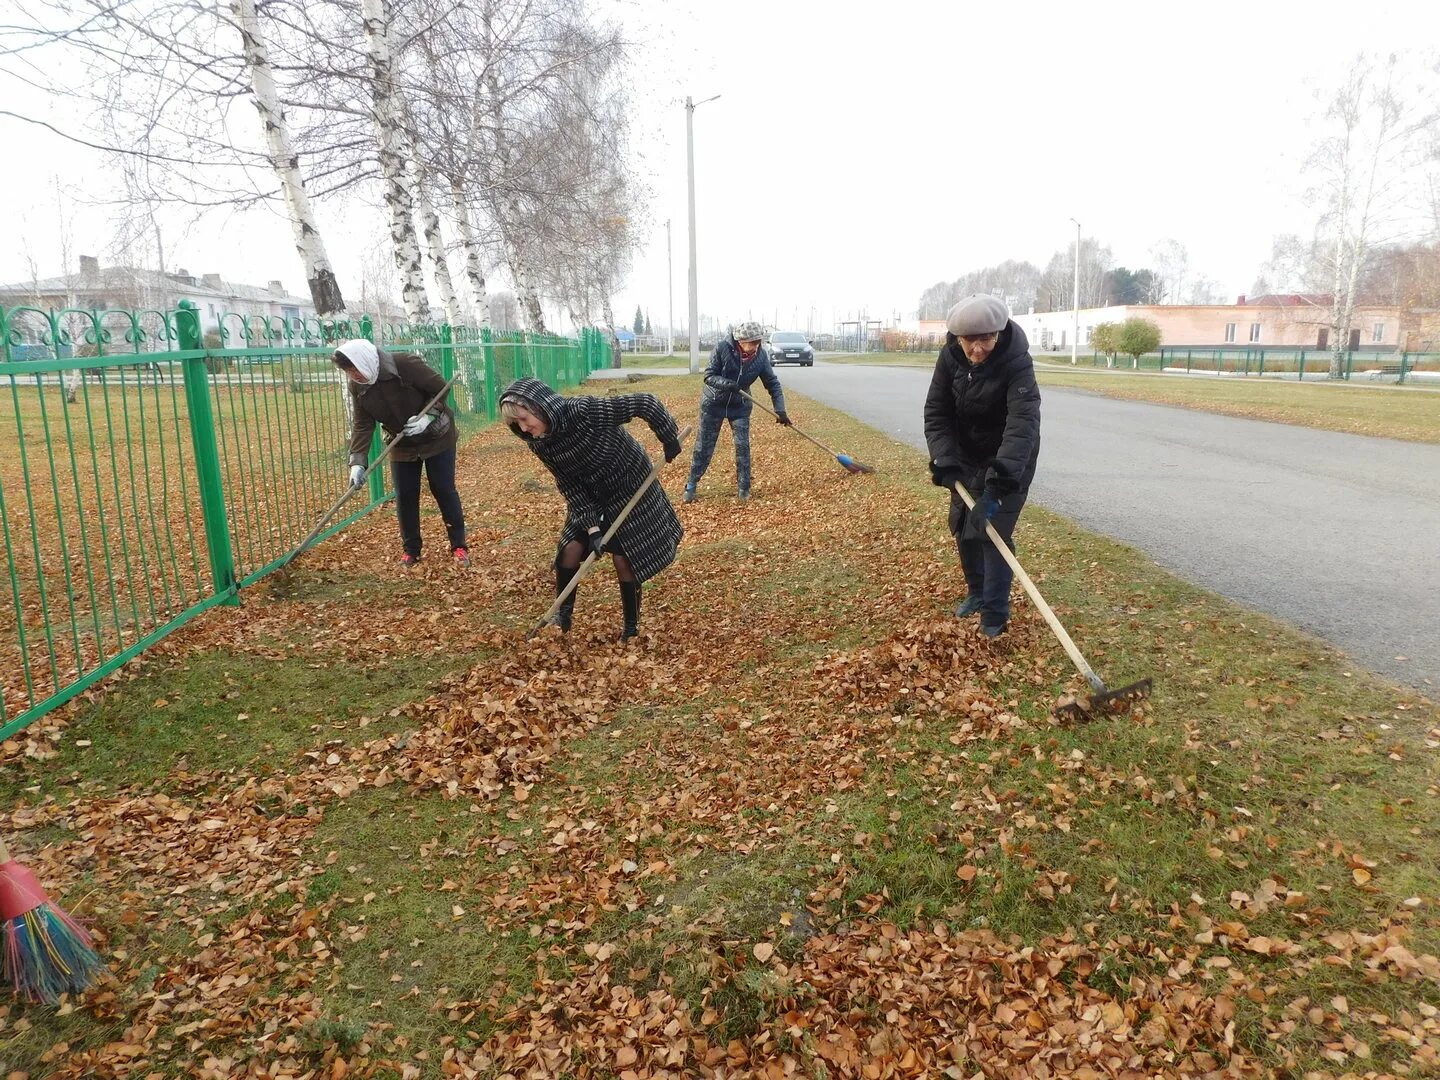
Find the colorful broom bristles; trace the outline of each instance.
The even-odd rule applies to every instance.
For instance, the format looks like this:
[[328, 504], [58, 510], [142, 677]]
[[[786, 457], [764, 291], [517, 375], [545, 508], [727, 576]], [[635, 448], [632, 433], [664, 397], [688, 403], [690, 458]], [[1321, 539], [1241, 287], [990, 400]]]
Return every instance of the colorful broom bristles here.
[[0, 945], [0, 974], [20, 998], [53, 1005], [65, 993], [78, 993], [88, 988], [105, 966], [94, 949], [89, 934], [64, 911], [52, 903], [31, 872], [12, 859], [4, 844], [0, 841], [0, 916], [3, 920], [3, 941]]

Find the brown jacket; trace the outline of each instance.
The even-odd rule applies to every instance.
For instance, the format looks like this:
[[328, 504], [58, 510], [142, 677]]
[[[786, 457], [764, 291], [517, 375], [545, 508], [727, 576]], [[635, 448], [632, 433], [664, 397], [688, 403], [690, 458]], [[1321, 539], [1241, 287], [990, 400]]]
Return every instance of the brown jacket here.
[[[387, 436], [392, 437], [400, 432], [409, 418], [421, 410], [445, 385], [445, 380], [415, 354], [393, 354], [379, 349], [379, 372], [375, 383], [366, 385], [351, 381], [349, 388], [355, 410], [349, 448], [351, 465], [367, 465], [375, 423], [380, 423]], [[437, 417], [424, 434], [418, 437], [401, 437], [390, 456], [392, 460], [407, 462], [420, 461], [454, 448], [459, 440], [454, 415], [443, 400], [429, 411]]]

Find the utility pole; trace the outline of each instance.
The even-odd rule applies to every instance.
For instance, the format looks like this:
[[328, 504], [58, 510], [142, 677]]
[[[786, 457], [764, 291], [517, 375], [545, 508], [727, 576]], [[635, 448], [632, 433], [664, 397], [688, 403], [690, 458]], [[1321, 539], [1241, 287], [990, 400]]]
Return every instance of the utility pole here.
[[667, 331], [667, 356], [673, 356], [673, 265], [671, 239], [671, 220], [667, 217], [666, 224], [667, 246], [667, 284], [668, 306]]
[[696, 235], [696, 218], [693, 135], [693, 115], [697, 106], [719, 98], [718, 94], [696, 103], [687, 95], [686, 100], [688, 216], [689, 238], [689, 370], [692, 375], [700, 372], [699, 359], [699, 340]]

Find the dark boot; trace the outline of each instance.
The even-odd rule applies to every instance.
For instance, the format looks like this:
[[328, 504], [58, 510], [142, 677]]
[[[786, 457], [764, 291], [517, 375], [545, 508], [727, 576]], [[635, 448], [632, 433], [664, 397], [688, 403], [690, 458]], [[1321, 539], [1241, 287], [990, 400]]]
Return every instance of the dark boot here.
[[958, 618], [966, 618], [980, 613], [983, 608], [983, 596], [976, 592], [971, 592], [965, 599], [955, 606], [954, 613]]
[[622, 600], [623, 616], [624, 622], [622, 634], [622, 640], [638, 636], [638, 626], [640, 614], [642, 586], [638, 580], [629, 582], [621, 581], [619, 585]]
[[[555, 622], [563, 632], [569, 632], [572, 622], [573, 612], [578, 591], [578, 586], [568, 596], [557, 612]], [[578, 567], [572, 568], [557, 567], [555, 568], [556, 596], [560, 595], [578, 571]]]

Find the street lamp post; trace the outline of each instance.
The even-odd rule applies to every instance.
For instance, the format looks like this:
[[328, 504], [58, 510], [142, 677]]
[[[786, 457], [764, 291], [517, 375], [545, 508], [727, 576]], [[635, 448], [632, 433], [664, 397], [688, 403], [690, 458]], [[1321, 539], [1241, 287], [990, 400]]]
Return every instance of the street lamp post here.
[[1072, 217], [1071, 221], [1076, 224], [1077, 230], [1075, 246], [1073, 305], [1074, 317], [1072, 338], [1071, 361], [1072, 365], [1076, 365], [1078, 360], [1078, 331], [1079, 321], [1078, 316], [1081, 227], [1080, 223]]
[[667, 243], [667, 288], [668, 306], [667, 329], [667, 356], [673, 356], [673, 264], [671, 240], [671, 221], [668, 217], [666, 221]]
[[699, 326], [696, 248], [696, 224], [693, 131], [693, 117], [696, 107], [719, 98], [718, 94], [696, 103], [688, 95], [685, 99], [687, 131], [687, 166], [689, 253], [689, 370], [691, 374], [699, 373]]

